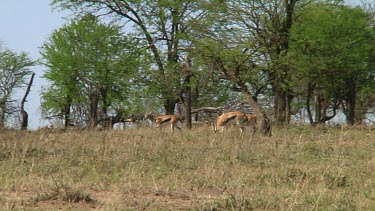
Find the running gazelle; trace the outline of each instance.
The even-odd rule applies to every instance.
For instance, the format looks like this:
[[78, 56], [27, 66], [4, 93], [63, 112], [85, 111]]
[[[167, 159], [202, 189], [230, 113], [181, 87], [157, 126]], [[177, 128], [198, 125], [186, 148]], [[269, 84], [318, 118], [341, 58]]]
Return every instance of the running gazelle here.
[[149, 119], [151, 121], [155, 124], [155, 128], [160, 128], [160, 127], [163, 123], [167, 123], [170, 122], [171, 126], [171, 130], [173, 134], [174, 132], [174, 128], [176, 128], [180, 130], [181, 132], [181, 128], [176, 124], [179, 122], [181, 122], [181, 119], [175, 115], [164, 115], [156, 114], [152, 112], [150, 112], [145, 114], [145, 119]]

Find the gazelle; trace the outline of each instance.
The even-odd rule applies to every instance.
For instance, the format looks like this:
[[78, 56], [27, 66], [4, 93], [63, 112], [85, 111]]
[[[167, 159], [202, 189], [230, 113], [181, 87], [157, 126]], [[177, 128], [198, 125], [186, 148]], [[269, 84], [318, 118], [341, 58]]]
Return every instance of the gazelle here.
[[239, 111], [235, 111], [231, 112], [225, 113], [218, 117], [217, 121], [214, 124], [214, 131], [215, 133], [219, 131], [223, 132], [224, 129], [228, 123], [233, 122], [240, 128], [240, 133], [242, 134], [245, 122], [246, 123], [250, 123], [250, 122], [255, 120], [256, 119], [256, 115], [249, 114], [245, 114]]
[[155, 128], [160, 128], [160, 126], [164, 123], [170, 122], [171, 126], [172, 133], [174, 133], [174, 129], [175, 127], [181, 131], [181, 128], [176, 124], [182, 120], [175, 115], [164, 115], [156, 114], [152, 112], [148, 112], [150, 113], [145, 114], [145, 119], [149, 119], [151, 121], [155, 124]]

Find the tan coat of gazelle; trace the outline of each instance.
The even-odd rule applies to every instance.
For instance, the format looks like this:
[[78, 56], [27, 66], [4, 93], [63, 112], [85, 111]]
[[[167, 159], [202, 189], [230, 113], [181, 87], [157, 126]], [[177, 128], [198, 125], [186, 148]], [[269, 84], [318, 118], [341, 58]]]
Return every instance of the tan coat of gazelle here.
[[171, 128], [172, 133], [174, 133], [174, 128], [176, 128], [180, 130], [181, 132], [181, 128], [176, 124], [179, 122], [181, 122], [180, 118], [179, 118], [175, 115], [164, 115], [156, 114], [152, 112], [148, 112], [150, 113], [145, 114], [145, 119], [149, 119], [151, 121], [155, 124], [155, 128], [160, 128], [160, 127], [162, 124], [170, 122]]
[[224, 113], [220, 116], [218, 118], [215, 124], [215, 121], [214, 124], [214, 131], [215, 133], [221, 131], [222, 133], [228, 123], [229, 124], [230, 122], [234, 122], [234, 124], [240, 128], [240, 133], [242, 133], [244, 128], [244, 125], [250, 123], [256, 119], [256, 115], [250, 114], [246, 114], [242, 112], [238, 111], [232, 111], [234, 112], [230, 112]]

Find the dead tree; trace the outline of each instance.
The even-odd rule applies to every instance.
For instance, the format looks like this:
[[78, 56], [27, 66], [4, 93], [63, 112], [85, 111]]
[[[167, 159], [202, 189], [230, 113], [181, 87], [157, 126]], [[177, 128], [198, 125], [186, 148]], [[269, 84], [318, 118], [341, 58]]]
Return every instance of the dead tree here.
[[29, 94], [33, 81], [35, 75], [34, 71], [32, 74], [28, 85], [24, 96], [21, 102], [20, 111], [22, 119], [21, 122], [21, 130], [26, 130], [28, 126], [28, 114], [24, 109], [24, 105], [26, 101], [26, 99]]

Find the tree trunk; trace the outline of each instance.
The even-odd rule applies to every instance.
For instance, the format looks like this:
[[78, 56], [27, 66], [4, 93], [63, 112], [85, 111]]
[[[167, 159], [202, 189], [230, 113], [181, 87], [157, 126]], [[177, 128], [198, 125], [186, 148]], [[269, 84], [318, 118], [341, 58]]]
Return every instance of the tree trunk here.
[[346, 111], [347, 120], [348, 124], [353, 125], [356, 123], [355, 120], [355, 111], [356, 105], [355, 107], [356, 101], [356, 85], [354, 81], [350, 79], [349, 79], [347, 83], [348, 90], [346, 95], [347, 113]]
[[63, 112], [62, 112], [64, 115], [64, 127], [66, 128], [70, 125], [71, 121], [70, 119], [70, 115], [71, 99], [70, 101], [69, 96], [67, 102], [67, 103], [63, 109]]
[[184, 84], [185, 90], [185, 101], [184, 99], [185, 105], [185, 124], [188, 129], [191, 129], [192, 127], [192, 118], [191, 109], [191, 86], [190, 81], [192, 74], [191, 67], [191, 63], [190, 58], [186, 54], [184, 66], [185, 76]]
[[91, 92], [90, 97], [90, 105], [89, 122], [88, 126], [92, 128], [94, 128], [96, 125], [98, 117], [98, 108], [99, 96], [99, 92], [96, 88]]
[[[195, 92], [193, 96], [192, 94], [192, 102], [194, 107], [197, 107], [198, 106], [199, 98], [198, 100], [199, 92], [199, 87], [197, 84], [195, 87]], [[194, 115], [194, 119], [195, 121], [199, 121], [199, 114], [197, 111]]]
[[309, 120], [311, 125], [314, 125], [315, 124], [313, 116], [311, 111], [310, 104], [310, 100], [312, 96], [312, 91], [314, 86], [313, 86], [312, 82], [309, 81], [307, 87], [306, 105], [306, 108]]
[[32, 74], [28, 85], [24, 96], [22, 100], [21, 99], [21, 103], [20, 110], [22, 119], [21, 122], [21, 130], [26, 130], [28, 126], [28, 114], [24, 109], [24, 105], [26, 101], [27, 97], [29, 94], [31, 87], [33, 83], [33, 78], [34, 80], [35, 73], [33, 72]]
[[285, 93], [284, 93], [281, 91], [276, 91], [276, 88], [274, 91], [274, 104], [275, 118], [278, 123], [282, 124], [286, 122], [286, 98]]
[[[290, 122], [291, 116], [291, 110], [290, 112], [292, 96], [286, 82], [289, 76], [289, 66], [285, 64], [284, 58], [287, 56], [289, 49], [289, 45], [290, 33], [293, 23], [294, 7], [298, 0], [284, 0], [283, 2], [285, 9], [285, 20], [281, 22], [282, 26], [280, 29], [278, 25], [274, 26], [277, 30], [277, 36], [279, 37], [279, 41], [276, 43], [276, 47], [275, 56], [280, 63], [279, 65], [276, 65], [276, 69], [273, 73], [274, 77], [272, 84], [273, 89], [275, 98], [275, 117], [277, 122], [282, 124]], [[276, 19], [275, 21], [276, 25], [278, 22]]]
[[106, 89], [102, 87], [101, 89], [100, 87], [100, 91], [102, 98], [103, 103], [102, 110], [104, 115], [106, 116], [108, 112], [108, 108], [110, 105], [109, 101], [108, 103], [107, 89]]
[[27, 130], [28, 124], [28, 113], [26, 111], [22, 111], [24, 112], [21, 112], [22, 117], [21, 124], [21, 130]]
[[283, 90], [281, 86], [286, 83], [284, 79], [278, 79], [280, 80], [275, 80], [272, 85], [274, 94], [274, 104], [275, 118], [278, 123], [282, 124], [286, 123], [289, 124], [291, 119], [291, 107], [292, 95], [289, 94], [288, 91]]
[[175, 103], [176, 105], [175, 101], [167, 98], [165, 101], [164, 105], [165, 111], [166, 109], [166, 114], [174, 114], [175, 112]]
[[5, 126], [5, 117], [7, 110], [6, 103], [6, 99], [8, 98], [4, 97], [0, 99], [0, 113], [1, 111], [0, 116], [0, 129], [3, 129]]
[[240, 82], [239, 85], [240, 85], [241, 91], [243, 94], [245, 99], [249, 104], [254, 111], [257, 117], [256, 119], [257, 123], [257, 129], [261, 131], [262, 131], [263, 134], [267, 136], [271, 136], [272, 135], [272, 131], [271, 120], [269, 116], [266, 112], [254, 99], [251, 94], [248, 90], [248, 88], [245, 83]]

